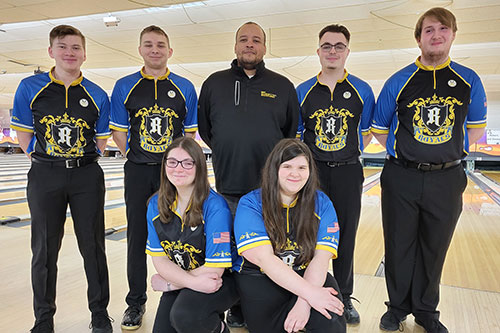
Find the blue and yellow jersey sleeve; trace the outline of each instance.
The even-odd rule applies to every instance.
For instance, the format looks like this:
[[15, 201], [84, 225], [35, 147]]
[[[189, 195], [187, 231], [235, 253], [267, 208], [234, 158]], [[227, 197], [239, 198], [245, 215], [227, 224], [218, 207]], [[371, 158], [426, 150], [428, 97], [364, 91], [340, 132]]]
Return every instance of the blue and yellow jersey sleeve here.
[[316, 249], [328, 251], [332, 254], [332, 258], [337, 258], [337, 251], [340, 233], [337, 216], [331, 200], [322, 192], [318, 190], [316, 200], [316, 213], [320, 221], [317, 237]]
[[158, 203], [158, 194], [154, 194], [149, 201], [147, 211], [147, 223], [148, 235], [146, 247], [146, 253], [152, 256], [166, 256], [165, 252], [161, 245], [157, 232], [154, 226], [153, 221], [159, 218]]
[[114, 87], [111, 97], [110, 126], [111, 129], [117, 131], [128, 132], [130, 124], [129, 119], [129, 113], [126, 108], [125, 105], [130, 94], [137, 85], [141, 80], [143, 78], [140, 72], [137, 72], [122, 78], [117, 81]]
[[298, 134], [301, 139], [303, 139], [303, 133], [305, 128], [304, 123], [304, 117], [302, 109], [302, 106], [308, 94], [311, 90], [317, 83], [318, 81], [316, 76], [300, 84], [296, 89], [300, 107], [299, 119], [298, 130]]
[[[455, 71], [471, 88], [471, 97], [465, 124], [466, 128], [483, 128], [486, 126], [487, 116], [487, 101], [485, 91], [481, 80], [477, 74], [472, 70], [455, 62], [451, 62], [450, 65], [451, 69]], [[467, 143], [465, 147], [469, 147]]]
[[261, 194], [260, 190], [255, 190], [242, 197], [239, 202], [235, 217], [234, 231], [238, 254], [240, 254], [249, 249], [264, 245], [271, 245], [271, 242], [265, 228], [262, 212], [262, 207]]
[[205, 260], [205, 266], [210, 267], [232, 267], [232, 256], [233, 252], [231, 247], [232, 223], [232, 218], [231, 213], [227, 204], [223, 197], [216, 193], [211, 189], [208, 197], [205, 201], [203, 207], [204, 226], [206, 237]]
[[188, 80], [184, 78], [173, 73], [170, 73], [168, 77], [177, 88], [179, 89], [183, 96], [186, 104], [186, 115], [184, 121], [184, 132], [196, 132], [198, 128], [197, 113], [197, 107], [198, 101], [196, 91], [193, 84]]
[[33, 116], [32, 114], [31, 105], [33, 101], [51, 82], [48, 72], [40, 75], [31, 76], [22, 80], [17, 89], [14, 98], [13, 110], [11, 120], [11, 128], [17, 131], [32, 133], [34, 132]]
[[110, 105], [109, 98], [106, 92], [101, 88], [92, 82], [84, 78], [81, 84], [84, 88], [95, 104], [98, 110], [99, 114], [96, 124], [95, 130], [96, 132], [96, 139], [108, 139], [111, 135], [111, 131], [109, 127], [110, 115]]
[[414, 74], [418, 71], [418, 67], [414, 64], [410, 64], [394, 74], [386, 81], [379, 95], [374, 110], [371, 131], [378, 134], [387, 134], [388, 136], [386, 144], [387, 151], [390, 155], [395, 156], [395, 150], [394, 148], [395, 138], [394, 134], [398, 127], [397, 106], [397, 102], [399, 95]]
[[363, 109], [361, 114], [360, 125], [358, 130], [359, 136], [359, 140], [361, 151], [364, 149], [363, 144], [362, 136], [371, 134], [370, 132], [375, 106], [375, 100], [374, 96], [373, 91], [369, 84], [364, 81], [353, 75], [349, 74], [347, 77], [347, 80], [352, 86], [357, 93], [360, 99], [363, 104]]

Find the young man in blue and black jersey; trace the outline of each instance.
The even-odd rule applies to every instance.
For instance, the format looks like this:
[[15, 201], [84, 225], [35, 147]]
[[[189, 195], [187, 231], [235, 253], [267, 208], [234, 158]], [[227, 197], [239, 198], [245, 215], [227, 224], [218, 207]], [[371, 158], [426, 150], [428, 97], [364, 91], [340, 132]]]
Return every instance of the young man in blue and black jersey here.
[[469, 146], [482, 137], [486, 123], [486, 95], [479, 76], [472, 70], [450, 60], [449, 53], [457, 31], [456, 19], [451, 12], [443, 8], [432, 8], [423, 14], [417, 22], [414, 33], [421, 54], [416, 61], [397, 72], [386, 82], [378, 98], [371, 131], [387, 149], [387, 156], [381, 177], [382, 201], [382, 215], [385, 245], [385, 274], [389, 299], [387, 312], [381, 317], [380, 328], [389, 331], [397, 331], [408, 314], [413, 314], [416, 323], [424, 327], [427, 332], [446, 333], [447, 329], [439, 320], [439, 285], [444, 262], [457, 222], [462, 210], [462, 196], [467, 184], [467, 178], [460, 161], [467, 155]]
[[161, 164], [164, 152], [174, 139], [183, 135], [193, 136], [197, 129], [197, 97], [193, 84], [186, 79], [171, 72], [166, 65], [173, 52], [168, 36], [159, 26], [148, 26], [140, 33], [139, 52], [145, 62], [141, 70], [118, 80], [114, 88], [111, 99], [111, 116], [110, 127], [113, 132], [113, 138], [121, 152], [127, 159], [124, 167], [126, 212], [127, 216], [127, 272], [129, 291], [126, 297], [127, 307], [121, 325], [123, 330], [137, 330], [141, 325], [146, 303], [147, 269], [145, 249], [147, 238], [147, 223], [146, 219], [147, 201], [159, 188]]
[[104, 240], [104, 201], [105, 189], [103, 172], [97, 161], [106, 147], [107, 139], [110, 135], [109, 124], [109, 97], [101, 88], [82, 76], [80, 68], [86, 59], [85, 38], [78, 29], [67, 25], [59, 25], [52, 29], [49, 36], [50, 44], [48, 49], [50, 57], [55, 60], [55, 66], [47, 73], [30, 76], [21, 81], [15, 96], [11, 127], [17, 131], [20, 146], [31, 159], [32, 164], [28, 176], [27, 196], [31, 217], [32, 278], [35, 322], [32, 332], [54, 332], [54, 322], [58, 255], [64, 233], [67, 207], [70, 207], [75, 233], [83, 260], [88, 284], [87, 292], [89, 308], [92, 313], [91, 326], [94, 333], [113, 332], [107, 310], [109, 299], [109, 283]]
[[302, 121], [299, 125], [299, 130], [303, 132], [304, 141], [312, 151], [319, 173], [321, 188], [332, 201], [338, 216], [340, 231], [338, 258], [332, 261], [334, 275], [339, 285], [344, 304], [344, 312], [347, 324], [357, 324], [361, 321], [359, 314], [352, 304], [351, 297], [353, 290], [354, 278], [353, 274], [355, 240], [361, 211], [361, 200], [364, 177], [359, 157], [365, 146], [369, 144], [371, 137], [370, 128], [374, 106], [374, 96], [371, 88], [366, 82], [347, 72], [345, 65], [349, 52], [350, 33], [346, 27], [334, 24], [324, 27], [319, 34], [319, 47], [317, 51], [321, 65], [321, 73], [297, 86], [297, 92], [301, 108]]

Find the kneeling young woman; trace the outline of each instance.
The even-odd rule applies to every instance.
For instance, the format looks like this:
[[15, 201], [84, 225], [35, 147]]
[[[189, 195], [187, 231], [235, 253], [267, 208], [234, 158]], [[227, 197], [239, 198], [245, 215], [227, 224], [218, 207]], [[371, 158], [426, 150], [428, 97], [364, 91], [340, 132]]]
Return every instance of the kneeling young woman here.
[[232, 266], [232, 256], [235, 251], [231, 247], [232, 220], [230, 211], [224, 199], [209, 188], [206, 163], [201, 147], [192, 139], [183, 137], [175, 140], [165, 151], [162, 167], [161, 183], [158, 193], [152, 196], [148, 204], [147, 218], [148, 224], [148, 239], [146, 251], [151, 257], [158, 273], [152, 276], [152, 285], [154, 290], [163, 291], [156, 315], [153, 332], [202, 333], [230, 332], [220, 318], [220, 314], [227, 310], [238, 298], [234, 278], [225, 270]]
[[339, 235], [339, 231], [336, 214], [333, 205], [326, 195], [319, 191], [315, 165], [310, 151], [305, 144], [296, 139], [284, 139], [279, 142], [269, 156], [264, 167], [262, 177], [262, 188], [249, 193], [240, 199], [235, 218], [235, 235], [238, 251], [243, 258], [238, 259], [233, 268], [239, 273], [235, 275], [241, 299], [242, 310], [250, 332], [262, 333], [297, 332], [305, 327], [308, 332], [346, 332], [346, 324], [343, 315], [343, 305], [338, 286], [334, 278], [328, 271], [330, 258], [336, 258]]

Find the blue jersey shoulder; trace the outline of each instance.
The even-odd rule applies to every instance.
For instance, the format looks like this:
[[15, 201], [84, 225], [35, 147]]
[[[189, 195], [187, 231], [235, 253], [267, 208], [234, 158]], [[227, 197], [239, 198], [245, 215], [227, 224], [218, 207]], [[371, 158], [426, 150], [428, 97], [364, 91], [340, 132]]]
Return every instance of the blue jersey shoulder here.
[[301, 106], [307, 94], [310, 90], [317, 82], [317, 76], [315, 76], [300, 84], [296, 89], [299, 101], [299, 103]]
[[227, 209], [227, 204], [224, 198], [219, 194], [212, 189], [210, 189], [209, 194], [205, 200], [203, 204], [203, 214], [206, 215], [209, 209], [219, 209], [222, 207], [226, 207]]
[[468, 84], [472, 85], [474, 81], [475, 81], [480, 78], [479, 77], [477, 73], [473, 70], [472, 69], [457, 63], [453, 61], [450, 62], [450, 67], [465, 80]]
[[23, 79], [20, 83], [19, 87], [26, 90], [26, 95], [29, 99], [29, 102], [31, 102], [37, 93], [44, 87], [51, 82], [48, 72], [42, 74], [32, 75]]
[[415, 63], [411, 63], [413, 64], [408, 65], [395, 73], [385, 82], [383, 89], [390, 89], [392, 93], [394, 93], [397, 95], [408, 81], [411, 76], [418, 70], [418, 68]]
[[137, 82], [142, 78], [143, 78], [140, 72], [140, 71], [133, 73], [121, 78], [117, 81], [115, 85], [115, 89], [118, 88], [124, 92], [126, 97], [130, 91]]
[[168, 78], [181, 90], [184, 95], [188, 92], [193, 91], [195, 91], [194, 84], [193, 86], [192, 82], [185, 78], [174, 73], [170, 72]]
[[158, 193], [154, 193], [150, 198], [148, 202], [148, 206], [151, 206], [152, 210], [153, 208], [154, 216], [155, 216], [159, 214], [158, 205]]
[[96, 101], [105, 98], [109, 100], [108, 94], [99, 86], [93, 82], [88, 79], [84, 77], [81, 83], [89, 93]]

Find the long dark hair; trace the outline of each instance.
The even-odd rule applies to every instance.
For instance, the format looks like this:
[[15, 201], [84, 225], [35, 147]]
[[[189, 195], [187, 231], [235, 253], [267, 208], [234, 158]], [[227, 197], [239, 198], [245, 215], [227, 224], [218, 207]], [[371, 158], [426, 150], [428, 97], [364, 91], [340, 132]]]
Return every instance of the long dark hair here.
[[262, 189], [261, 191], [264, 223], [275, 253], [278, 253], [286, 244], [286, 221], [283, 215], [278, 172], [281, 164], [294, 158], [299, 156], [303, 156], [307, 159], [310, 173], [307, 181], [303, 188], [299, 191], [293, 217], [296, 228], [296, 241], [299, 247], [301, 254], [297, 259], [299, 264], [303, 264], [309, 261], [313, 258], [315, 249], [319, 222], [315, 214], [315, 207], [316, 191], [318, 188], [318, 180], [316, 168], [311, 152], [305, 144], [297, 139], [283, 139], [277, 144], [268, 157], [263, 169], [262, 180]]
[[179, 137], [173, 141], [171, 145], [166, 150], [163, 157], [160, 180], [160, 187], [158, 193], [158, 207], [160, 219], [163, 223], [169, 223], [173, 215], [170, 209], [176, 198], [177, 192], [176, 188], [168, 179], [166, 175], [166, 160], [170, 151], [176, 148], [181, 148], [187, 152], [194, 161], [196, 169], [194, 184], [194, 188], [190, 200], [190, 207], [185, 215], [184, 224], [188, 226], [193, 227], [200, 225], [202, 222], [203, 203], [208, 196], [210, 188], [205, 157], [201, 148], [195, 140], [187, 137]]

